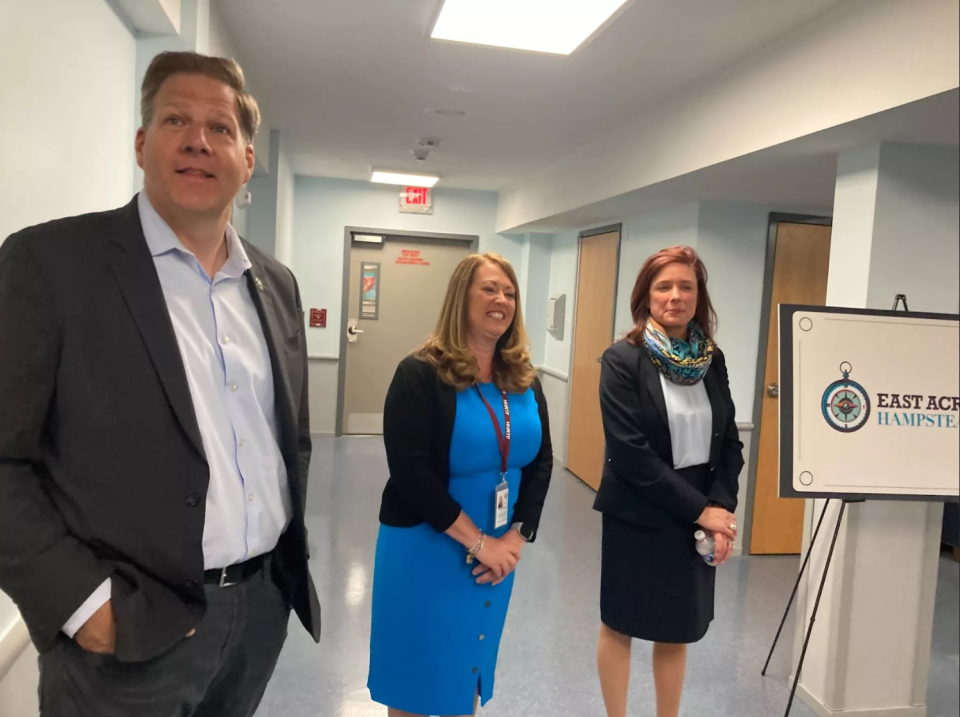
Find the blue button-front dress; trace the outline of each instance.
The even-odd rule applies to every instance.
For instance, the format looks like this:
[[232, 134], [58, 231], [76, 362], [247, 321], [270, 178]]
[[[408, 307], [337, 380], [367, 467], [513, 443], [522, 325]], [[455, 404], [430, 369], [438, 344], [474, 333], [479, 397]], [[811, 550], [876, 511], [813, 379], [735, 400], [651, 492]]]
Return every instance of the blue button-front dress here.
[[[485, 705], [493, 694], [498, 651], [514, 583], [513, 574], [498, 586], [477, 585], [463, 547], [445, 534], [439, 534], [426, 523], [412, 528], [381, 526], [377, 545], [373, 591], [370, 671], [368, 684], [373, 701], [418, 715], [472, 715], [477, 693]], [[509, 528], [520, 486], [522, 468], [533, 461], [541, 448], [542, 430], [536, 398], [532, 390], [509, 396], [512, 440], [507, 479], [510, 487], [508, 526], [495, 530], [494, 495], [500, 479], [501, 453], [490, 415], [474, 388], [459, 393], [450, 456], [450, 493], [485, 534], [501, 537]], [[501, 391], [490, 383], [480, 387], [504, 430]]]

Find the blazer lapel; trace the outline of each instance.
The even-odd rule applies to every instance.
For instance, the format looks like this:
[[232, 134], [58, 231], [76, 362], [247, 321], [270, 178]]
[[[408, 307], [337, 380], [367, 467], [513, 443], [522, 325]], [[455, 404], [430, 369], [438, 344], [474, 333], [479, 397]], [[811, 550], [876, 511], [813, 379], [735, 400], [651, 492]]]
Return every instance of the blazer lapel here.
[[723, 433], [723, 429], [726, 419], [726, 412], [724, 398], [716, 377], [716, 371], [708, 370], [704, 380], [705, 386], [711, 406], [712, 414], [711, 448], [710, 453], [712, 462], [720, 455], [720, 439]]
[[285, 355], [282, 349], [282, 343], [285, 339], [277, 318], [272, 289], [269, 283], [269, 276], [253, 256], [248, 256], [253, 267], [245, 273], [248, 287], [260, 319], [270, 358], [273, 378], [276, 412], [283, 443], [281, 449], [289, 467], [298, 465], [298, 460], [296, 444], [297, 434], [296, 420]]
[[127, 305], [137, 325], [172, 409], [188, 438], [201, 455], [205, 456], [200, 432], [178, 343], [154, 263], [144, 236], [136, 199], [121, 211], [121, 218], [112, 237], [113, 244], [109, 262]]
[[669, 420], [663, 388], [658, 370], [645, 354], [641, 354], [640, 368], [641, 376], [641, 382], [645, 385], [664, 424], [669, 432]]

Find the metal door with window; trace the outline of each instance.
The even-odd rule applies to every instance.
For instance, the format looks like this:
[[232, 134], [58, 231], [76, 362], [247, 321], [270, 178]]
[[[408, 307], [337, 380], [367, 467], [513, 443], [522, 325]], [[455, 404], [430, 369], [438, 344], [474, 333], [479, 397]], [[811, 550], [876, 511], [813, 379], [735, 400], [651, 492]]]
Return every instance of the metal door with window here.
[[604, 462], [605, 444], [599, 400], [600, 358], [613, 341], [614, 317], [618, 276], [620, 234], [618, 230], [581, 238], [575, 321], [567, 464], [567, 469], [595, 490], [599, 488]]
[[800, 499], [779, 499], [779, 381], [778, 304], [825, 305], [826, 299], [832, 230], [832, 226], [789, 222], [780, 222], [776, 230], [776, 250], [774, 262], [763, 390], [756, 483], [750, 552], [754, 554], [799, 554], [801, 550], [805, 502]]
[[350, 253], [347, 341], [344, 354], [343, 407], [340, 433], [356, 435], [380, 435], [383, 431], [383, 409], [387, 391], [400, 361], [433, 333], [449, 280], [456, 266], [472, 250], [469, 241], [450, 241], [388, 235], [381, 244], [353, 241]]

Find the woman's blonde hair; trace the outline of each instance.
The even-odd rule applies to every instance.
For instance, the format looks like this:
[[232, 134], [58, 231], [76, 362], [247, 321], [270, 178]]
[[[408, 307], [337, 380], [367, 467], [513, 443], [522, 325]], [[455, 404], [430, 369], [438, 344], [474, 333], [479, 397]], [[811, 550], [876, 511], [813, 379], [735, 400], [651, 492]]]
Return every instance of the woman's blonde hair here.
[[435, 333], [413, 354], [433, 366], [443, 382], [461, 391], [475, 385], [479, 379], [479, 367], [468, 347], [469, 322], [468, 299], [478, 269], [487, 262], [497, 265], [508, 276], [516, 291], [516, 309], [513, 322], [498, 342], [492, 369], [492, 380], [499, 389], [512, 393], [522, 393], [532, 385], [536, 376], [536, 370], [531, 364], [528, 338], [523, 321], [519, 285], [515, 271], [507, 260], [494, 253], [468, 255], [462, 260], [451, 276]]

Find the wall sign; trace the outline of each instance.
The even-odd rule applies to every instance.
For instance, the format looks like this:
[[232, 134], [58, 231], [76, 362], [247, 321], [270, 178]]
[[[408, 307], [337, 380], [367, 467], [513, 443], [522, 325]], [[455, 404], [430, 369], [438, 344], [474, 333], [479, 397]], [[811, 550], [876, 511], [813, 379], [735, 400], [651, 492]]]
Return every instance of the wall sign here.
[[433, 214], [432, 189], [424, 187], [401, 187], [399, 196], [401, 213]]
[[326, 328], [327, 322], [327, 309], [310, 309], [309, 320], [309, 326], [315, 328]]
[[371, 320], [378, 320], [380, 287], [380, 263], [370, 263], [362, 262], [360, 266], [361, 273], [360, 298], [360, 319]]

